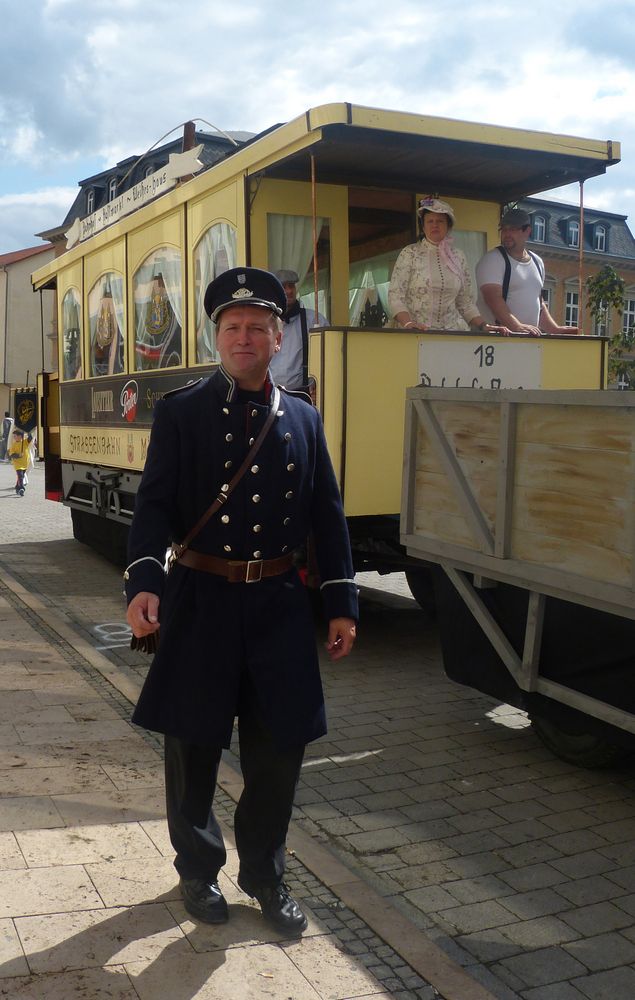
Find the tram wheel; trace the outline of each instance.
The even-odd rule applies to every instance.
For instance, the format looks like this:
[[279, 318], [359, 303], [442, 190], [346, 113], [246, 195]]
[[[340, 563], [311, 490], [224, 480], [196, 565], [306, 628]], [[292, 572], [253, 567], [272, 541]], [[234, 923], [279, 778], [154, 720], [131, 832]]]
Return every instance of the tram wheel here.
[[591, 768], [608, 768], [616, 765], [630, 755], [626, 748], [612, 742], [607, 737], [588, 731], [583, 731], [580, 721], [567, 715], [557, 723], [534, 712], [529, 715], [535, 733], [542, 743], [554, 754], [564, 760], [577, 766]]

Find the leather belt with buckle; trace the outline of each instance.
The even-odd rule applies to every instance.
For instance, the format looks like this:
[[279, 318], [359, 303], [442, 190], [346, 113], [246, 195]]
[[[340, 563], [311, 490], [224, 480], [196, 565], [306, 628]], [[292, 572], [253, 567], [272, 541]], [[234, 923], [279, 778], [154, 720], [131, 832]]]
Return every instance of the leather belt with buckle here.
[[176, 562], [193, 569], [200, 570], [224, 577], [231, 583], [251, 583], [258, 582], [264, 578], [279, 575], [289, 570], [293, 565], [293, 553], [289, 553], [277, 558], [265, 560], [259, 559], [246, 561], [230, 560], [198, 552], [187, 548], [181, 555], [176, 557]]

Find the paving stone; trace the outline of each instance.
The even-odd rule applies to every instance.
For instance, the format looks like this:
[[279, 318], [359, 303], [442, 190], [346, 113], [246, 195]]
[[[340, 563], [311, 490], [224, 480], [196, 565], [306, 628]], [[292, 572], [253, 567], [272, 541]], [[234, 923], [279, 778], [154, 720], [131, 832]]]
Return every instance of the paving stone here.
[[514, 954], [518, 953], [518, 946], [510, 941], [499, 929], [493, 928], [488, 929], [468, 934], [458, 936], [455, 942], [480, 961], [489, 964]]
[[572, 984], [579, 989], [588, 1000], [628, 1000], [635, 996], [635, 969], [628, 967], [595, 973], [583, 979], [572, 978]]
[[62, 868], [50, 868], [19, 870], [0, 872], [0, 917], [16, 917], [24, 915], [47, 914], [58, 912], [67, 912], [78, 909], [103, 907], [102, 901], [84, 868], [80, 866], [66, 866]]
[[587, 878], [583, 878], [559, 886], [559, 893], [575, 905], [587, 905], [611, 899], [621, 896], [624, 891], [611, 880], [602, 876], [592, 876]]
[[378, 851], [389, 850], [393, 848], [402, 846], [408, 842], [408, 839], [400, 829], [387, 828], [370, 832], [354, 834], [346, 837], [346, 841], [352, 850], [359, 853], [375, 853]]
[[30, 970], [19, 939], [14, 922], [10, 919], [4, 917], [0, 922], [0, 985], [3, 979], [28, 975]]
[[560, 912], [567, 909], [568, 903], [559, 893], [550, 888], [544, 888], [522, 893], [518, 893], [506, 897], [501, 901], [515, 916], [525, 919], [544, 916]]
[[4, 981], [0, 979], [0, 997], [7, 997], [12, 1000], [67, 1000], [71, 997], [95, 1000], [139, 1000], [139, 995], [135, 990], [127, 973], [123, 967], [112, 965], [105, 969], [94, 969], [50, 975], [32, 976]]
[[607, 933], [574, 941], [566, 945], [567, 951], [592, 971], [604, 970], [621, 966], [633, 965], [635, 961], [635, 943], [619, 933]]
[[504, 882], [492, 875], [484, 875], [466, 879], [456, 879], [447, 883], [444, 887], [459, 903], [465, 904], [503, 897], [512, 894], [513, 890]]
[[22, 796], [16, 797], [0, 799], [0, 831], [15, 831], [23, 829], [63, 827], [65, 822], [50, 796]]
[[610, 902], [606, 901], [598, 904], [581, 907], [561, 913], [560, 917], [583, 935], [590, 936], [605, 932], [616, 931], [629, 926], [632, 922], [631, 916]]
[[475, 931], [504, 926], [513, 921], [509, 911], [503, 908], [500, 903], [493, 900], [470, 904], [443, 910], [443, 919], [456, 928], [459, 933], [468, 934]]
[[502, 927], [501, 931], [517, 948], [534, 949], [558, 945], [572, 941], [578, 936], [577, 932], [564, 922], [553, 916], [543, 916], [522, 921]]
[[559, 858], [552, 861], [551, 866], [569, 879], [575, 879], [610, 872], [618, 867], [617, 862], [606, 857], [605, 852], [590, 851], [570, 857]]
[[139, 824], [117, 824], [113, 825], [93, 825], [51, 830], [37, 830], [19, 831], [16, 835], [19, 846], [30, 868], [51, 867], [56, 865], [83, 864], [91, 862], [144, 858], [151, 859], [159, 857], [159, 851]]
[[546, 985], [525, 991], [524, 990], [522, 995], [525, 1000], [587, 1000], [584, 995], [575, 987], [569, 983], [560, 982], [549, 985]]
[[514, 889], [523, 892], [546, 888], [566, 882], [565, 876], [552, 865], [543, 863], [530, 865], [514, 870], [500, 871], [500, 878], [510, 885]]
[[551, 947], [536, 950], [504, 959], [500, 962], [500, 967], [506, 970], [523, 983], [525, 988], [540, 986], [562, 981], [566, 982], [584, 974], [586, 970], [583, 965], [560, 948]]

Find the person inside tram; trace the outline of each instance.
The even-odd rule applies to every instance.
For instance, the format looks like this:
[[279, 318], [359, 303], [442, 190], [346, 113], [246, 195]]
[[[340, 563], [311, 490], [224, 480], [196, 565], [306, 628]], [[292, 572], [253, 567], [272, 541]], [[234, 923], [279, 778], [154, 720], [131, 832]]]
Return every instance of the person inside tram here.
[[418, 212], [423, 237], [416, 243], [406, 246], [400, 253], [394, 266], [388, 296], [389, 307], [397, 325], [406, 329], [431, 330], [465, 330], [469, 328], [482, 331], [507, 332], [503, 326], [489, 324], [480, 313], [476, 305], [467, 261], [462, 251], [453, 245], [450, 233], [455, 221], [454, 211], [447, 202], [431, 197], [423, 197], [420, 202]]

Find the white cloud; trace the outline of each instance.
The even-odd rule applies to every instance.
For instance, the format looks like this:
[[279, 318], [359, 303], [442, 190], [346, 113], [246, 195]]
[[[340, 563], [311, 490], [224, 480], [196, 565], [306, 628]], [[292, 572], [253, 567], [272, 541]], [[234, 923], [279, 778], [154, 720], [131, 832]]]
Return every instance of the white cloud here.
[[322, 103], [340, 101], [623, 142], [623, 164], [588, 187], [623, 213], [635, 215], [632, 108], [635, 103], [635, 70], [628, 55], [634, 39], [632, 0], [607, 0], [599, 9], [595, 0], [537, 0], [523, 7], [509, 0], [499, 0], [495, 8], [481, 0], [391, 0], [322, 0], [317, 18], [314, 0], [295, 0], [292, 17], [271, 0], [248, 0], [238, 5], [212, 0], [155, 0], [151, 7], [143, 0], [20, 0], [0, 35], [0, 125], [0, 167], [16, 161], [39, 168], [32, 181], [38, 190], [46, 179], [46, 165], [68, 164], [68, 184], [81, 180], [81, 165], [90, 159], [91, 171], [129, 155], [142, 153], [170, 128], [197, 115], [225, 128], [258, 131]]

